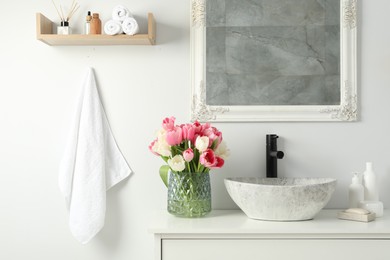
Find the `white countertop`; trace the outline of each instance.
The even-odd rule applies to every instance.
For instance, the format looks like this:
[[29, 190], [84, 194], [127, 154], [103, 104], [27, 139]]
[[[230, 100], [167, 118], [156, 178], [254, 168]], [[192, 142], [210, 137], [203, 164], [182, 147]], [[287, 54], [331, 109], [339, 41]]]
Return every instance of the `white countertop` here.
[[292, 222], [279, 222], [255, 220], [249, 218], [240, 210], [214, 210], [207, 216], [200, 218], [179, 218], [169, 214], [166, 210], [156, 211], [152, 217], [149, 232], [158, 235], [167, 237], [180, 236], [196, 237], [203, 236], [208, 236], [229, 235], [235, 237], [245, 236], [264, 237], [324, 237], [367, 238], [375, 238], [390, 239], [390, 210], [384, 210], [384, 216], [368, 223], [337, 219], [337, 213], [342, 210], [322, 210], [313, 220]]

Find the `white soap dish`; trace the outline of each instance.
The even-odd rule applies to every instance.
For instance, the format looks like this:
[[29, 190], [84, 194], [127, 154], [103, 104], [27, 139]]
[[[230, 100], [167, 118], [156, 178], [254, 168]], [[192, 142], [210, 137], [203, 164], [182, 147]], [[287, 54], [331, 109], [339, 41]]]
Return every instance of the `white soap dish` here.
[[339, 212], [338, 214], [338, 218], [341, 219], [355, 221], [365, 222], [369, 222], [375, 220], [376, 216], [376, 214], [364, 209], [358, 208], [352, 208], [344, 211]]

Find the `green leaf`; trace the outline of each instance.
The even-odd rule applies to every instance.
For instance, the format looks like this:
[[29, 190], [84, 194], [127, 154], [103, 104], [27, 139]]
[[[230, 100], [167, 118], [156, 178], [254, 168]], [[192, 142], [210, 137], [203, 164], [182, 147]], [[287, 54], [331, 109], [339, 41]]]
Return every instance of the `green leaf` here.
[[164, 165], [160, 167], [159, 172], [160, 176], [166, 187], [168, 187], [168, 172], [170, 168], [168, 165]]
[[215, 150], [216, 147], [218, 143], [218, 139], [215, 139], [212, 144], [210, 148], [213, 150]]

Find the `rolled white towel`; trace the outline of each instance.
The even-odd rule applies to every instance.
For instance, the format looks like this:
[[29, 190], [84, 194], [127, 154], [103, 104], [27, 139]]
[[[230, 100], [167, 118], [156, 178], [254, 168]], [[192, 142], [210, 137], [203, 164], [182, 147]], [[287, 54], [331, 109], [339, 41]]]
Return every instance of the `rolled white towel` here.
[[139, 27], [137, 21], [132, 17], [127, 17], [122, 23], [122, 28], [124, 33], [128, 35], [134, 35], [138, 33], [139, 31]]
[[113, 20], [110, 20], [106, 22], [104, 26], [104, 30], [105, 34], [109, 35], [113, 35], [122, 34], [123, 32], [122, 26], [121, 22]]
[[119, 6], [114, 7], [112, 14], [113, 21], [114, 20], [122, 22], [127, 18], [130, 17], [132, 17], [132, 15], [129, 10], [125, 7], [121, 5], [117, 5]]

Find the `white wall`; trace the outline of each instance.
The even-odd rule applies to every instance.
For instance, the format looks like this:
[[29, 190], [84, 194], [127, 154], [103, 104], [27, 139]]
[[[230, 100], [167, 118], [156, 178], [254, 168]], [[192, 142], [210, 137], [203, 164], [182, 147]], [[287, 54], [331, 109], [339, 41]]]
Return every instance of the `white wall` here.
[[[158, 168], [163, 162], [148, 151], [148, 146], [163, 117], [174, 115], [180, 123], [188, 122], [190, 113], [189, 36], [190, 5], [188, 0], [143, 1], [139, 0], [81, 1], [83, 7], [74, 18], [80, 31], [86, 10], [99, 11], [104, 21], [115, 5], [121, 3], [127, 6], [145, 23], [147, 12], [153, 12], [157, 21], [157, 46], [51, 47], [35, 39], [35, 12], [41, 12], [53, 20], [58, 18], [50, 1], [3, 1], [0, 11], [1, 38], [0, 43], [0, 174], [1, 178], [0, 201], [0, 259], [79, 260], [93, 259], [97, 260], [106, 259], [119, 260], [138, 259], [153, 260], [153, 236], [147, 232], [149, 218], [153, 211], [166, 208], [166, 190], [158, 176]], [[360, 121], [353, 123], [221, 123], [216, 125], [223, 132], [232, 154], [223, 170], [215, 171], [213, 177], [213, 208], [230, 208], [235, 207], [225, 191], [223, 179], [230, 176], [264, 176], [265, 161], [264, 142], [266, 133], [278, 133], [281, 137], [279, 145], [287, 156], [278, 164], [281, 176], [324, 176], [338, 178], [338, 187], [328, 207], [343, 208], [347, 206], [347, 189], [353, 171], [363, 171], [366, 161], [372, 160], [379, 179], [381, 197], [386, 206], [390, 207], [390, 117], [388, 113], [390, 109], [390, 37], [388, 12], [390, 5], [389, 0], [360, 1], [359, 22], [359, 87]], [[117, 142], [135, 173], [132, 177], [109, 191], [106, 224], [103, 230], [88, 244], [82, 247], [71, 235], [67, 225], [67, 212], [57, 184], [57, 171], [81, 82], [86, 66], [94, 66], [103, 101]]]

